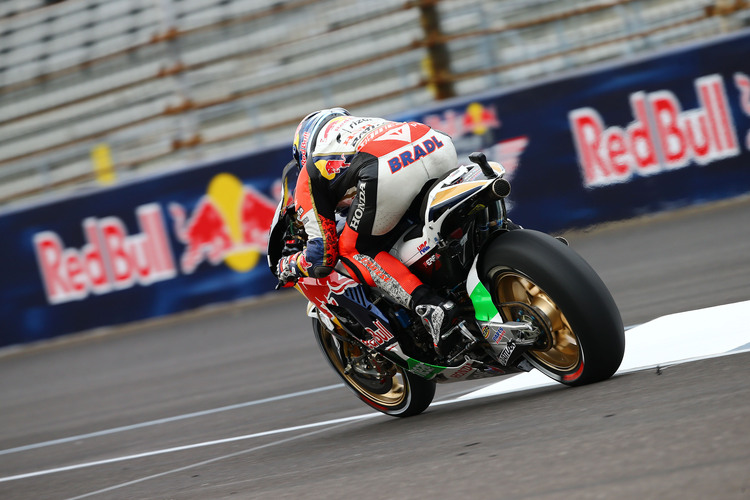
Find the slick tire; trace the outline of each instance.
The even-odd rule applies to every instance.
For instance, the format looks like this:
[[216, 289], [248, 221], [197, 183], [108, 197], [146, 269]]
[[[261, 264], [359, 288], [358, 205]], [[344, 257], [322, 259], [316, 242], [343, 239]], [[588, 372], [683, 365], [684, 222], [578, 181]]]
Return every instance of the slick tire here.
[[546, 332], [546, 343], [525, 352], [524, 356], [532, 365], [551, 378], [571, 387], [600, 381], [611, 377], [619, 367], [623, 357], [625, 345], [624, 330], [619, 311], [608, 289], [590, 265], [572, 249], [553, 237], [537, 231], [519, 229], [500, 234], [484, 248], [480, 257], [477, 270], [506, 321], [530, 321]]
[[[435, 382], [424, 379], [386, 361], [382, 364], [372, 365], [373, 370], [380, 368], [380, 373], [376, 375], [351, 368], [352, 362], [352, 348], [337, 338], [318, 319], [312, 319], [313, 329], [317, 343], [331, 366], [348, 387], [367, 405], [385, 414], [396, 417], [407, 417], [419, 414], [429, 407], [434, 397], [436, 386]], [[363, 354], [360, 350], [357, 354]]]

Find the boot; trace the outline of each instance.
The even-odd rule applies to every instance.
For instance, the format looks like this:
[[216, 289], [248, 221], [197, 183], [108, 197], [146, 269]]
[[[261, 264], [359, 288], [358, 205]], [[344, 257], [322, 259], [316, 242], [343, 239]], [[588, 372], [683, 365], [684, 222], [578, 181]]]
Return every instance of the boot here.
[[436, 352], [440, 353], [440, 345], [441, 337], [450, 327], [455, 316], [456, 307], [452, 301], [445, 301], [437, 305], [426, 304], [416, 306], [415, 311], [421, 318], [426, 329], [432, 337]]

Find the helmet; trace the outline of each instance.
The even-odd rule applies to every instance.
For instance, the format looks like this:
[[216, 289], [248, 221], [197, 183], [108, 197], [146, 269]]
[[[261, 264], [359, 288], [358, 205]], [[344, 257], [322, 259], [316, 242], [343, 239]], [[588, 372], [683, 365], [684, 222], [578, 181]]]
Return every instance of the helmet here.
[[306, 166], [311, 144], [315, 143], [318, 134], [331, 119], [342, 116], [350, 116], [350, 112], [343, 108], [338, 107], [316, 111], [306, 116], [299, 124], [294, 134], [292, 149], [293, 156], [297, 163], [298, 168], [302, 169]]

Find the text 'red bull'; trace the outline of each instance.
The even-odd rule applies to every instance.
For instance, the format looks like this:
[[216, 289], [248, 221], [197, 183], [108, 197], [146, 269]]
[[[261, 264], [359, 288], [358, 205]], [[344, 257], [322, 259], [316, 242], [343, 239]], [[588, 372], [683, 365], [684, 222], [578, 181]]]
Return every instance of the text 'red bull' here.
[[629, 95], [634, 121], [624, 128], [617, 126], [605, 127], [602, 117], [595, 109], [588, 107], [570, 111], [569, 117], [584, 183], [587, 187], [607, 185], [628, 180], [635, 174], [650, 175], [687, 166], [692, 162], [703, 165], [722, 159], [739, 155], [740, 151], [737, 135], [730, 111], [723, 81], [720, 75], [709, 75], [694, 80], [700, 107], [683, 111], [675, 94], [667, 90], [648, 93], [640, 91]]
[[167, 235], [161, 209], [158, 204], [147, 204], [136, 208], [137, 219], [141, 232], [129, 236], [122, 220], [116, 217], [107, 217], [100, 219], [93, 217], [86, 218], [82, 224], [87, 243], [80, 249], [64, 247], [62, 240], [54, 231], [44, 231], [36, 234], [33, 239], [35, 252], [44, 284], [47, 299], [52, 305], [86, 298], [91, 293], [99, 295], [132, 287], [136, 284], [146, 285], [173, 278], [177, 273]]

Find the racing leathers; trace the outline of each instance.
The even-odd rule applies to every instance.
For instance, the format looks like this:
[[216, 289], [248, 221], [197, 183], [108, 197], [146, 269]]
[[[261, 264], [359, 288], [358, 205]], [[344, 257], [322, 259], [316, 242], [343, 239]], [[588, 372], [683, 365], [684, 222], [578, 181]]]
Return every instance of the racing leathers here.
[[[382, 247], [382, 238], [396, 226], [426, 182], [439, 177], [457, 166], [456, 151], [450, 137], [420, 123], [393, 122], [378, 118], [336, 116], [319, 128], [313, 137], [303, 137], [305, 154], [300, 157], [300, 171], [295, 192], [295, 209], [307, 235], [307, 243], [304, 250], [284, 258], [279, 264], [279, 279], [292, 281], [301, 276], [323, 277], [330, 273], [339, 259], [353, 278], [362, 283], [377, 287], [403, 306], [415, 310], [422, 318], [436, 345], [453, 309], [453, 304], [440, 298], [402, 263]], [[349, 205], [349, 209], [342, 229], [337, 232], [336, 211]]]

